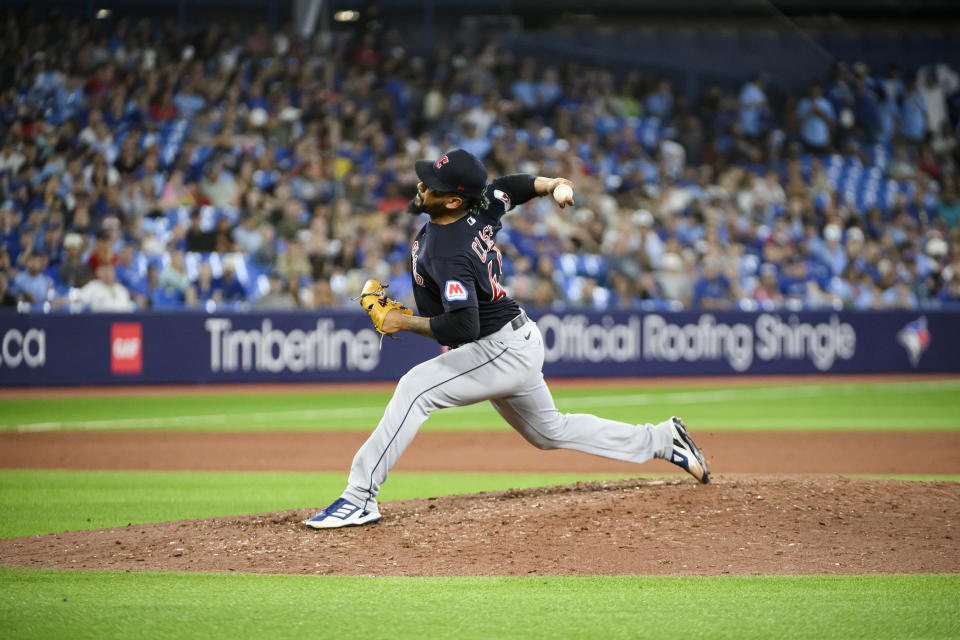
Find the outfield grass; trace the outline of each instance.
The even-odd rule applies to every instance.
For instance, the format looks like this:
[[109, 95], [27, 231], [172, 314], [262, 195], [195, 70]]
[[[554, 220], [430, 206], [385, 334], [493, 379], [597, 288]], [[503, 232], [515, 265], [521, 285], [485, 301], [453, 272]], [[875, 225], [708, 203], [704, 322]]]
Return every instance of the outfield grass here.
[[0, 625], [6, 637], [27, 638], [276, 638], [528, 638], [824, 638], [862, 639], [947, 638], [960, 636], [960, 575], [929, 575], [828, 577], [672, 578], [617, 577], [483, 578], [347, 578], [214, 574], [76, 572], [0, 569]]
[[[817, 385], [711, 388], [644, 388], [616, 386], [581, 390], [561, 389], [553, 393], [561, 411], [594, 413], [608, 418], [632, 422], [658, 421], [676, 413], [697, 429], [726, 430], [960, 430], [960, 380], [861, 384], [845, 383]], [[59, 398], [40, 401], [33, 399], [0, 399], [0, 430], [27, 431], [91, 429], [233, 430], [340, 430], [371, 431], [379, 420], [390, 394], [382, 392], [352, 392], [333, 394], [298, 393], [290, 394], [233, 394]], [[509, 428], [487, 403], [436, 412], [422, 428], [429, 430], [497, 430]]]

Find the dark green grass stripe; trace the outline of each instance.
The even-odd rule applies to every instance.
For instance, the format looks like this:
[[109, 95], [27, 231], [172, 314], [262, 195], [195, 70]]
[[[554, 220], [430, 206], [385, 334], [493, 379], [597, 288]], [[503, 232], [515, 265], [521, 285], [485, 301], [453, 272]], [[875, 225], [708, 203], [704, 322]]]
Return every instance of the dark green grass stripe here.
[[694, 638], [817, 638], [869, 639], [944, 638], [960, 637], [960, 575], [935, 575], [823, 577], [667, 578], [622, 577], [480, 578], [387, 578], [379, 579], [285, 576], [31, 571], [0, 569], [0, 625], [6, 637], [23, 638], [378, 638]]

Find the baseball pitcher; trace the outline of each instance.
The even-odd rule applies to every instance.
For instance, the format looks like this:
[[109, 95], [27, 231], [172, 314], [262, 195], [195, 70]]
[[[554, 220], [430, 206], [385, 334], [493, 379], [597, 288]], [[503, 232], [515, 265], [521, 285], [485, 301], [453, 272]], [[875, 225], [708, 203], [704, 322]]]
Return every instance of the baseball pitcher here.
[[359, 299], [380, 334], [388, 335], [407, 330], [435, 340], [451, 349], [411, 369], [401, 378], [378, 426], [354, 457], [346, 489], [336, 501], [303, 524], [316, 529], [376, 523], [381, 518], [376, 498], [387, 475], [430, 414], [435, 410], [487, 401], [523, 437], [539, 449], [569, 449], [640, 464], [653, 458], [669, 459], [702, 483], [710, 481], [706, 461], [676, 416], [658, 424], [628, 424], [585, 414], [560, 414], [543, 379], [544, 344], [540, 330], [501, 286], [502, 256], [495, 243], [503, 214], [537, 196], [553, 195], [561, 207], [574, 205], [571, 181], [520, 174], [498, 178], [487, 184], [487, 171], [479, 159], [463, 149], [455, 149], [434, 161], [417, 161], [418, 193], [408, 208], [409, 213], [430, 215], [412, 243], [411, 271], [419, 316], [386, 295], [380, 282], [367, 281]]

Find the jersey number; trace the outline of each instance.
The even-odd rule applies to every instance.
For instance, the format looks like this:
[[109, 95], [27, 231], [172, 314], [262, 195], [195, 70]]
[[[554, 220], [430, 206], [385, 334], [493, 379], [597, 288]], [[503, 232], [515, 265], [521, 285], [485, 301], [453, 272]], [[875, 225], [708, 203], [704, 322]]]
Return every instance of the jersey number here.
[[[488, 224], [478, 233], [478, 237], [473, 239], [472, 248], [482, 262], [486, 264], [490, 283], [493, 294], [491, 300], [495, 301], [505, 297], [507, 293], [500, 283], [502, 276], [502, 255], [499, 249], [494, 244], [492, 227]], [[495, 253], [496, 261], [488, 254]]]

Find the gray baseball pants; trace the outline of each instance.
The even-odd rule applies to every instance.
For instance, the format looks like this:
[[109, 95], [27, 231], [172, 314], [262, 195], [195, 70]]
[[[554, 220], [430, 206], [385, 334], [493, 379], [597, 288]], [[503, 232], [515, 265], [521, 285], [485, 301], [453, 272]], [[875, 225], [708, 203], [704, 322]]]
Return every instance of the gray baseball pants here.
[[419, 428], [434, 410], [468, 405], [488, 400], [502, 417], [529, 442], [540, 449], [570, 449], [619, 460], [641, 463], [656, 457], [667, 457], [672, 448], [671, 423], [637, 425], [609, 420], [586, 414], [563, 414], [558, 411], [543, 377], [544, 348], [542, 335], [534, 322], [530, 320], [515, 330], [509, 322], [497, 332], [437, 356], [414, 367], [401, 378], [378, 426], [354, 457], [344, 498], [368, 511], [378, 512], [376, 497], [390, 470], [414, 438]]

